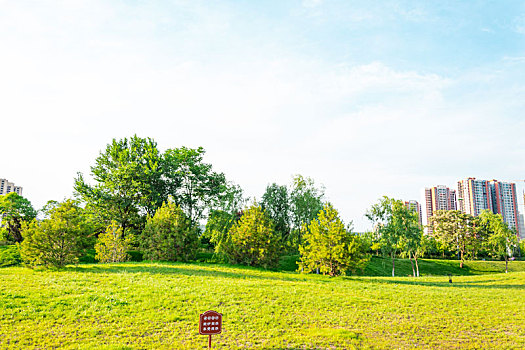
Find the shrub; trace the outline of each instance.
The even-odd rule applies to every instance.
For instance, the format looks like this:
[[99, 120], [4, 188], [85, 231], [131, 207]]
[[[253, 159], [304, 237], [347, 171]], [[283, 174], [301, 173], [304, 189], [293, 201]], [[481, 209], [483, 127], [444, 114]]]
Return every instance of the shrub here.
[[168, 202], [163, 204], [161, 208], [158, 209], [153, 217], [148, 218], [147, 222], [142, 234], [141, 247], [145, 259], [154, 260], [177, 261], [186, 261], [194, 258], [199, 246], [199, 242], [196, 228], [192, 225], [191, 221], [175, 203]]
[[0, 246], [0, 267], [2, 267], [16, 265], [20, 264], [22, 260], [20, 254], [19, 249], [17, 245], [8, 245], [4, 246]]
[[265, 268], [277, 266], [279, 259], [279, 251], [281, 239], [280, 235], [273, 230], [274, 224], [265, 213], [260, 206], [255, 203], [250, 207], [245, 209], [239, 221], [235, 223], [229, 231], [227, 240], [219, 247], [219, 253], [223, 253], [228, 259], [230, 263], [265, 267]]
[[345, 274], [347, 270], [354, 271], [359, 268], [363, 268], [368, 259], [365, 253], [368, 248], [365, 242], [356, 235], [347, 230], [338, 215], [338, 211], [333, 208], [331, 204], [325, 204], [322, 210], [318, 213], [318, 218], [311, 221], [308, 230], [304, 226], [303, 231], [304, 244], [299, 247], [301, 255], [300, 269], [304, 272], [311, 272], [317, 269], [322, 273], [334, 276], [341, 274]]
[[123, 238], [123, 232], [121, 227], [114, 222], [107, 227], [105, 232], [99, 235], [95, 247], [96, 254], [95, 259], [103, 263], [122, 262], [129, 260], [130, 256], [127, 252], [131, 247], [134, 237], [131, 233]]
[[22, 228], [23, 241], [20, 245], [20, 253], [23, 261], [29, 266], [44, 265], [42, 266], [60, 268], [68, 264], [77, 263], [88, 238], [92, 231], [92, 227], [87, 222], [84, 216], [84, 211], [71, 200], [67, 200], [51, 210], [49, 218], [39, 222], [35, 220], [29, 223], [25, 223]]

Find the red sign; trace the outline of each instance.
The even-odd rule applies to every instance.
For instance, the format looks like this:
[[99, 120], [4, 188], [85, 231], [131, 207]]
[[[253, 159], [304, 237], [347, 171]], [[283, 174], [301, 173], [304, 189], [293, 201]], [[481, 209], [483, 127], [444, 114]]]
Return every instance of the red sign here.
[[215, 311], [210, 311], [200, 314], [199, 323], [199, 334], [204, 335], [220, 334], [222, 331], [222, 314]]

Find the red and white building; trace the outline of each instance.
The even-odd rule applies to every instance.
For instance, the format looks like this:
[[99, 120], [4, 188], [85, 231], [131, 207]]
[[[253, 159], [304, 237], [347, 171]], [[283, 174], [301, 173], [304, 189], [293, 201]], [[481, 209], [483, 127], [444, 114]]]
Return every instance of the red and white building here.
[[487, 209], [496, 214], [501, 214], [504, 220], [511, 228], [515, 228], [519, 237], [522, 235], [521, 231], [518, 207], [516, 187], [515, 183], [503, 182], [495, 180], [478, 180], [474, 178], [469, 178], [458, 181], [458, 198], [459, 208], [462, 212], [470, 214], [477, 217], [482, 211]]

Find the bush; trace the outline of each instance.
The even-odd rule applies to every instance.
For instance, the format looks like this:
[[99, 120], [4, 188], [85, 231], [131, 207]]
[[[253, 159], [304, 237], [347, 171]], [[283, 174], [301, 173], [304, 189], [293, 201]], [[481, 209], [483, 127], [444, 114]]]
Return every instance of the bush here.
[[78, 262], [81, 263], [95, 263], [97, 262], [95, 258], [96, 252], [94, 248], [89, 248], [91, 249], [85, 249], [82, 254], [79, 258]]
[[245, 210], [239, 221], [235, 223], [229, 231], [227, 240], [219, 246], [219, 252], [225, 255], [228, 259], [230, 263], [254, 266], [260, 266], [266, 268], [277, 266], [279, 258], [279, 251], [281, 239], [280, 235], [275, 232], [273, 223], [264, 212], [261, 207], [255, 204]]
[[139, 262], [143, 261], [143, 253], [139, 251], [133, 250], [126, 252], [128, 253], [130, 257], [129, 261]]
[[348, 271], [355, 272], [356, 269], [362, 269], [369, 258], [365, 253], [368, 248], [366, 242], [356, 235], [347, 230], [338, 215], [338, 211], [333, 208], [331, 204], [326, 204], [319, 213], [317, 219], [313, 219], [307, 229], [305, 226], [303, 235], [304, 243], [299, 248], [301, 255], [300, 269], [304, 272], [311, 272], [317, 269], [322, 273], [333, 276], [344, 274]]
[[107, 227], [105, 232], [99, 235], [95, 247], [96, 254], [95, 259], [103, 263], [108, 263], [123, 262], [129, 260], [131, 256], [126, 252], [129, 250], [134, 239], [134, 235], [130, 234], [125, 237], [123, 236], [123, 232], [121, 227], [114, 222]]
[[8, 245], [4, 246], [0, 246], [0, 267], [2, 267], [16, 265], [20, 264], [22, 260], [21, 259], [20, 253], [17, 245]]
[[285, 255], [280, 257], [279, 262], [278, 269], [284, 271], [297, 271], [299, 264], [300, 259], [300, 255]]
[[179, 261], [187, 261], [195, 257], [199, 245], [199, 241], [196, 228], [192, 225], [191, 221], [175, 203], [165, 203], [158, 209], [153, 217], [148, 218], [147, 222], [142, 234], [141, 244], [141, 248], [144, 254], [144, 258], [150, 260]]
[[51, 210], [49, 218], [42, 221], [35, 220], [28, 224], [24, 223], [22, 230], [23, 241], [20, 245], [20, 252], [22, 259], [27, 265], [32, 267], [39, 265], [50, 267], [60, 268], [68, 264], [77, 263], [86, 244], [88, 238], [92, 231], [92, 227], [87, 223], [83, 209], [78, 206], [71, 200], [67, 200]]

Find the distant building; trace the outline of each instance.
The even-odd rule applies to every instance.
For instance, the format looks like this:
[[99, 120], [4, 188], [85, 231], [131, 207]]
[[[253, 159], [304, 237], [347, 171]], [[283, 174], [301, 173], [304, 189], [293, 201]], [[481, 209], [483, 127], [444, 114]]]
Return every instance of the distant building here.
[[493, 205], [491, 197], [491, 191], [489, 181], [485, 180], [478, 180], [474, 178], [469, 178], [458, 181], [458, 199], [459, 209], [463, 212], [477, 217], [482, 211], [487, 209], [493, 211]]
[[523, 214], [519, 214], [518, 219], [518, 229], [520, 236], [520, 240], [523, 239], [525, 239], [525, 225], [524, 218]]
[[[425, 204], [426, 224], [429, 224], [430, 217], [432, 217], [437, 210], [457, 210], [457, 200], [456, 191], [447, 187], [442, 185], [440, 185], [433, 187], [429, 188], [425, 188], [424, 192], [425, 200]], [[432, 232], [432, 228], [428, 228], [428, 232]]]
[[6, 179], [0, 179], [0, 195], [4, 195], [9, 193], [14, 192], [21, 196], [22, 196], [22, 187], [18, 186], [15, 186], [14, 183], [10, 182]]
[[501, 214], [505, 222], [512, 228], [516, 228], [519, 238], [522, 234], [522, 225], [520, 225], [520, 218], [518, 209], [516, 187], [515, 183], [502, 182], [495, 180], [478, 180], [474, 178], [467, 178], [458, 182], [458, 197], [459, 207], [462, 212], [470, 214], [474, 216], [479, 216], [482, 211], [487, 209], [496, 214]]
[[405, 206], [410, 210], [412, 210], [416, 212], [418, 216], [418, 221], [421, 226], [422, 224], [422, 216], [421, 205], [415, 200], [404, 201]]

